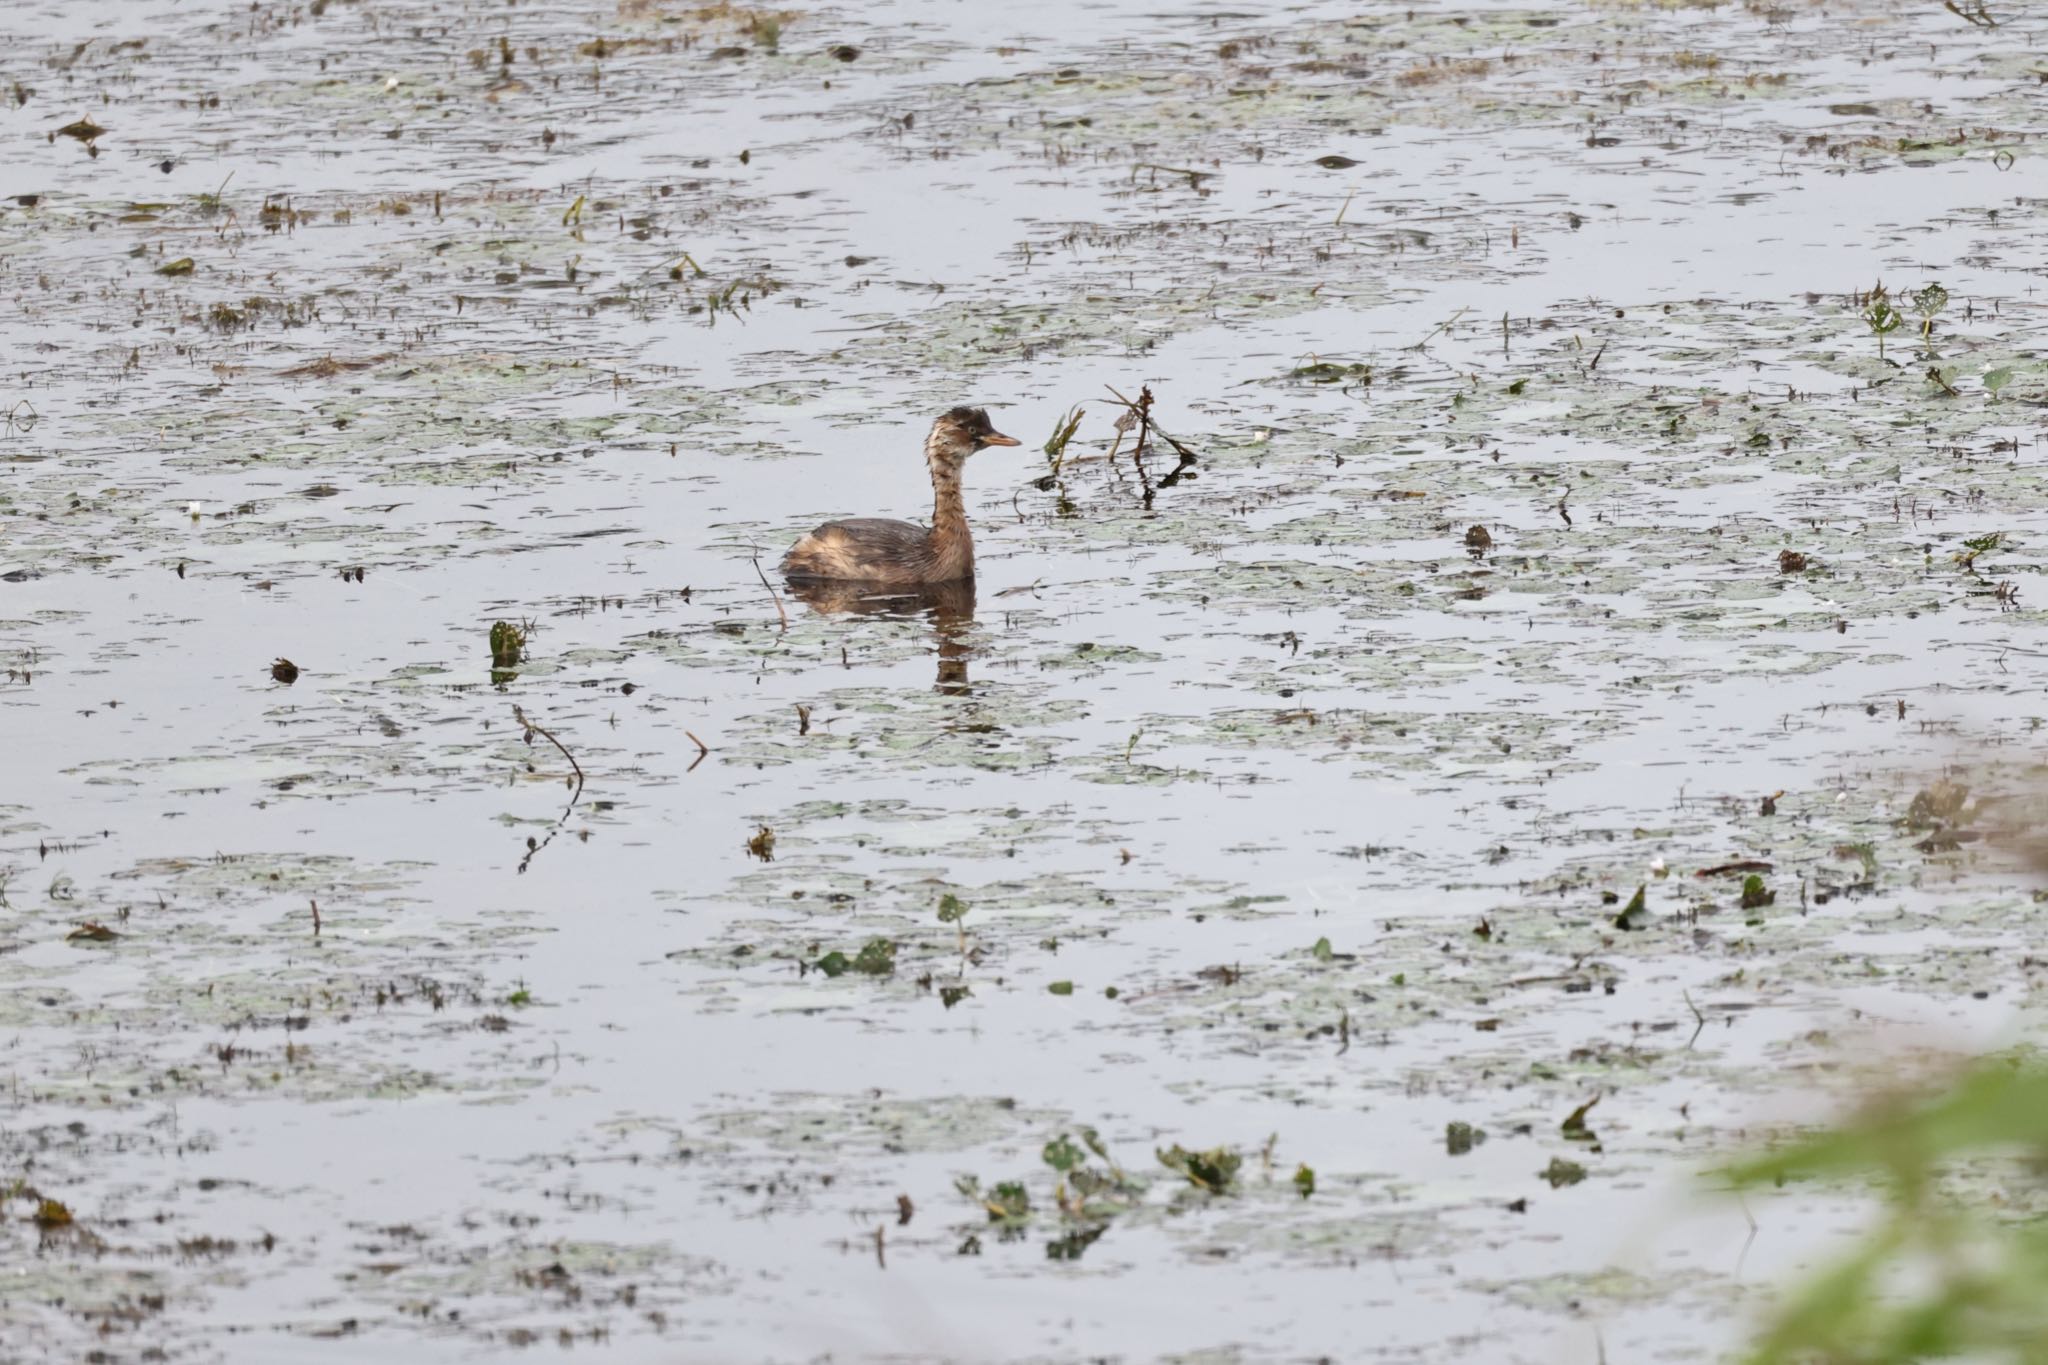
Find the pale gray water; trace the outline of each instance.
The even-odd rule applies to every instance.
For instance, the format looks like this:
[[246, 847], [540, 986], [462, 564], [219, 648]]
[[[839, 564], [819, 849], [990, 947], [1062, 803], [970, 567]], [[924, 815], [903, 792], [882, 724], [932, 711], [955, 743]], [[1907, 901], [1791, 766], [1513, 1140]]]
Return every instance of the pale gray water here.
[[[1934, 6], [1324, 5], [1289, 10], [910, 3], [793, 12], [778, 43], [723, 6], [18, 4], [1, 14], [0, 408], [22, 403], [0, 444], [0, 1013], [6, 1028], [6, 1355], [194, 1360], [488, 1359], [550, 1341], [615, 1360], [1617, 1360], [1717, 1356], [1846, 1228], [1853, 1206], [1804, 1193], [1743, 1213], [1703, 1198], [1698, 1173], [1907, 1053], [2026, 1036], [2037, 932], [2025, 874], [1982, 842], [1928, 854], [1902, 816], [1946, 763], [1982, 793], [2028, 789], [2041, 703], [2043, 100], [2040, 16], [1978, 31]], [[968, 473], [982, 566], [972, 621], [825, 613], [754, 578], [822, 516], [921, 513], [923, 427], [955, 402], [984, 403], [1027, 448], [979, 455]], [[1146, 505], [1127, 451], [1110, 467], [1104, 385], [1152, 391], [1201, 464]], [[1089, 1125], [1146, 1188], [1112, 1215], [1062, 1217], [1042, 1148]], [[1878, 281], [1949, 291], [1927, 354], [1911, 321], [1878, 348], [1850, 296]], [[1171, 1144], [1242, 1152], [1237, 1192], [1205, 1196], [1153, 1158]], [[954, 1185], [1025, 1181], [1034, 1216], [1006, 1230]], [[1740, 858], [1770, 861], [1774, 907], [1737, 910], [1738, 878], [1691, 875]], [[494, 680], [486, 635], [495, 620], [534, 622], [526, 664]], [[881, 938], [896, 944], [892, 976], [799, 970]], [[522, 743], [513, 704], [563, 740], [588, 776], [573, 807], [556, 750]], [[1037, 444], [1085, 400], [1059, 503]], [[1317, 361], [1371, 367], [1371, 385], [1289, 377]], [[74, 1228], [38, 1233], [30, 1191], [70, 1208]], [[1647, 880], [1650, 926], [1611, 924]], [[1468, 1155], [1445, 1150], [1451, 1121], [1488, 1132]], [[972, 962], [936, 909], [961, 898]], [[1588, 1172], [1557, 1190], [1537, 1176], [1557, 1157]], [[1559, 1131], [1590, 1098], [1594, 1145]]]

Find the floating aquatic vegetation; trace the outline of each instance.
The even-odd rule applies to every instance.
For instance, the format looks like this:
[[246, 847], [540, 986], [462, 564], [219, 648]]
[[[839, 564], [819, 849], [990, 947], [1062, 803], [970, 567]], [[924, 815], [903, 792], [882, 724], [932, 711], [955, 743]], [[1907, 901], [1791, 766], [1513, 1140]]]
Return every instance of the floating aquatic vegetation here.
[[[1181, 1306], [1168, 1349], [1314, 1355], [1377, 1332], [1416, 1359], [1582, 1344], [1591, 1313], [1612, 1350], [1721, 1349], [1752, 1289], [1678, 1246], [1652, 1277], [1605, 1269], [1645, 1192], [1739, 1146], [1769, 1079], [1838, 1074], [1853, 1018], [1987, 1015], [2033, 989], [2030, 753], [2041, 486], [2034, 417], [2048, 390], [2023, 277], [2048, 218], [2016, 178], [2038, 119], [2037, 23], [1849, 0], [1824, 25], [1729, 5], [1119, 17], [1055, 12], [948, 30], [872, 13], [569, 0], [464, 14], [403, 1], [254, 12], [231, 30], [174, 7], [130, 39], [7, 31], [0, 94], [35, 121], [0, 209], [0, 284], [29, 338], [0, 393], [0, 689], [13, 785], [0, 808], [0, 1016], [16, 1046], [5, 1342], [17, 1356], [214, 1351], [235, 1303], [244, 1328], [504, 1349], [553, 1340], [796, 1358], [826, 1349], [766, 1307], [799, 1270], [824, 1314], [940, 1257], [981, 1312], [973, 1342], [835, 1338], [840, 1355], [1073, 1352], [1011, 1289], [1051, 1274]], [[764, 567], [817, 517], [923, 499], [916, 416], [964, 401], [1004, 404], [1048, 434], [1046, 464], [978, 462], [969, 492], [981, 574], [969, 598], [866, 611], [789, 592]], [[1476, 1340], [1386, 1336], [1382, 1296], [1335, 1295], [1244, 1349], [1244, 1298], [1383, 1267]], [[1809, 246], [1816, 203], [1883, 203]], [[1141, 1180], [1112, 1151], [1172, 1157]]]

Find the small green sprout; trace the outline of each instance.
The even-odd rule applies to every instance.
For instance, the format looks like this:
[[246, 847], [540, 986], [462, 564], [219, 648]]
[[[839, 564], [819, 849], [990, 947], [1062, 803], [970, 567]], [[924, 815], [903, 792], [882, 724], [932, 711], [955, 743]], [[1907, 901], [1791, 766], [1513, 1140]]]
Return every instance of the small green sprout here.
[[1904, 319], [1892, 303], [1885, 287], [1880, 283], [1873, 290], [1862, 316], [1868, 326], [1877, 335], [1881, 361], [1885, 354], [1885, 336], [1903, 326]]
[[967, 948], [964, 932], [964, 919], [970, 908], [967, 904], [950, 892], [941, 896], [937, 912], [937, 917], [941, 923], [950, 923], [955, 926], [960, 954], [965, 957]]

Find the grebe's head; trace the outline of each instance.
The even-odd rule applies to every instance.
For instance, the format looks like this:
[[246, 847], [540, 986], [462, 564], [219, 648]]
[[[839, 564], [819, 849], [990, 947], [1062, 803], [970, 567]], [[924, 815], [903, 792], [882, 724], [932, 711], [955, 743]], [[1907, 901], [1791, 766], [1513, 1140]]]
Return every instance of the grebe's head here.
[[994, 429], [985, 409], [962, 406], [948, 411], [935, 420], [927, 442], [928, 459], [956, 467], [977, 451], [990, 446], [1019, 446], [1019, 441]]

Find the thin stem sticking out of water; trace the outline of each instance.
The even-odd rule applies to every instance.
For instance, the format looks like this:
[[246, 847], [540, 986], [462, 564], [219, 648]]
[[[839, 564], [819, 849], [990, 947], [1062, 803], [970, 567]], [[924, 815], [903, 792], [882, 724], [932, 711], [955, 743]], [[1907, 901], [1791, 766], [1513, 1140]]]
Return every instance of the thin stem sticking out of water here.
[[585, 780], [584, 773], [575, 757], [552, 732], [530, 720], [516, 702], [513, 707], [515, 718], [525, 731], [529, 744], [533, 734], [538, 734], [547, 739], [570, 763], [575, 775], [575, 791], [569, 803], [572, 807], [580, 796]]
[[527, 852], [518, 865], [518, 872], [523, 874], [535, 856], [559, 834], [580, 798], [585, 784], [585, 775], [574, 755], [551, 731], [533, 722], [515, 702], [512, 707], [516, 721], [524, 728], [526, 741], [531, 744], [533, 735], [538, 734], [547, 739], [568, 761], [574, 773], [574, 789], [566, 806], [545, 839], [537, 841], [529, 837], [527, 844]]
[[770, 595], [777, 609], [781, 630], [786, 633], [789, 624], [787, 614], [779, 595], [767, 580], [756, 555], [752, 561], [758, 577]]
[[1418, 351], [1425, 350], [1428, 345], [1435, 337], [1451, 328], [1470, 310], [1466, 307], [1461, 307], [1456, 313], [1408, 349]]
[[[1119, 446], [1122, 430], [1131, 424], [1138, 427], [1138, 438], [1133, 450], [1133, 465], [1140, 477], [1145, 507], [1151, 507], [1155, 486], [1141, 462], [1147, 446], [1154, 435], [1165, 442], [1175, 451], [1178, 458], [1177, 466], [1158, 481], [1156, 487], [1170, 487], [1178, 483], [1189, 468], [1199, 460], [1192, 450], [1158, 425], [1151, 415], [1154, 401], [1148, 385], [1142, 386], [1138, 400], [1134, 402], [1109, 385], [1104, 385], [1127, 414], [1119, 422]], [[1111, 452], [1112, 464], [1115, 451], [1114, 447]]]

